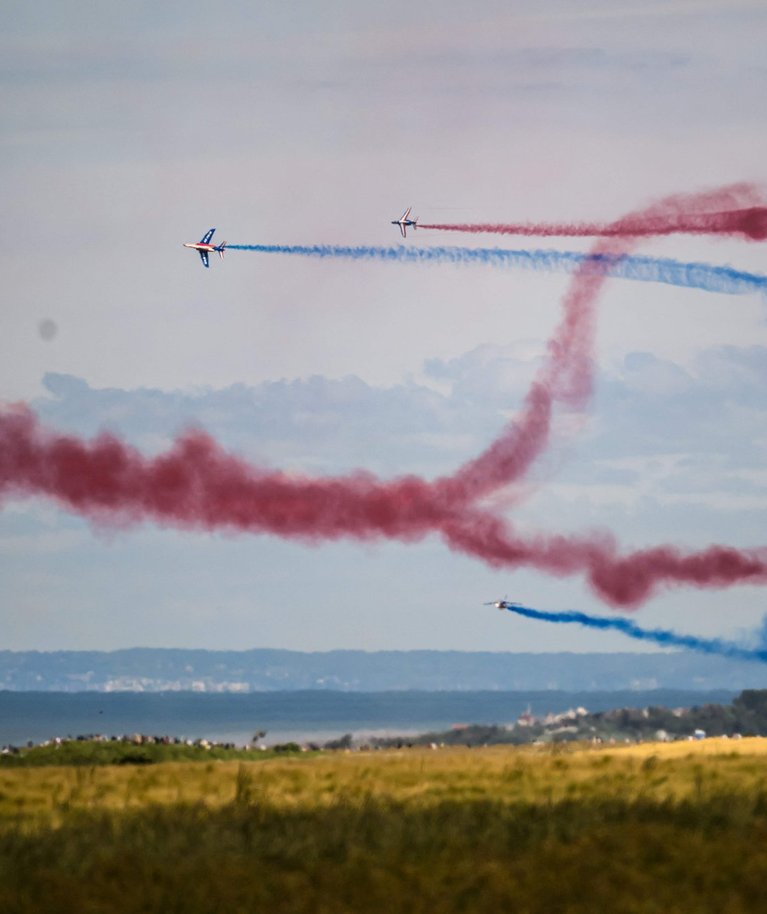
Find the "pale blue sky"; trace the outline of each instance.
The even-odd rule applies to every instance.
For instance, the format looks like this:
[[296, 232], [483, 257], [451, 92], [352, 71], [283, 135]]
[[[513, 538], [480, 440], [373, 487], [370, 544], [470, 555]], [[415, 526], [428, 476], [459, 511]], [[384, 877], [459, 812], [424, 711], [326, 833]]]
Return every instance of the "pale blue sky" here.
[[[235, 251], [205, 272], [180, 242], [198, 239], [210, 225], [232, 243], [396, 244], [395, 219], [407, 204], [426, 220], [611, 219], [662, 195], [743, 180], [766, 181], [767, 10], [762, 2], [663, 2], [327, 3], [11, 3], [0, 40], [0, 177], [4, 198], [0, 262], [4, 283], [0, 352], [0, 396], [30, 401], [50, 425], [87, 433], [112, 427], [147, 452], [159, 451], [188, 421], [203, 425], [237, 451], [268, 465], [323, 474], [362, 466], [386, 475], [446, 472], [487, 444], [519, 403], [557, 319], [567, 277], [467, 268], [289, 260]], [[531, 572], [495, 573], [429, 539], [419, 544], [301, 546], [271, 539], [192, 534], [151, 527], [106, 534], [44, 502], [11, 501], [0, 516], [0, 643], [7, 648], [110, 648], [140, 644], [196, 647], [556, 649], [605, 650], [630, 647], [617, 635], [561, 630], [483, 610], [479, 603], [507, 593], [535, 606], [607, 612], [577, 578], [556, 580]], [[767, 337], [764, 300], [611, 280], [600, 301], [598, 396], [576, 429], [560, 431], [514, 521], [529, 531], [612, 529], [628, 547], [673, 540], [690, 547], [719, 542], [751, 547], [764, 541]], [[731, 636], [755, 626], [765, 610], [762, 589], [667, 591], [638, 612], [639, 623]], [[673, 237], [644, 244], [641, 252], [767, 272], [766, 246]], [[493, 244], [421, 232], [408, 244]], [[52, 339], [39, 330], [45, 320], [56, 323]]]

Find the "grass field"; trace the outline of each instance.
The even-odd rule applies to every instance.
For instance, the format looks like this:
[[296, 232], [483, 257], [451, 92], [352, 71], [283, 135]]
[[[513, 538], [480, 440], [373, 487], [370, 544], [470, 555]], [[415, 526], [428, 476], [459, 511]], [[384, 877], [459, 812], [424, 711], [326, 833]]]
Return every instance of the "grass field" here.
[[138, 766], [51, 766], [0, 770], [0, 911], [207, 912], [503, 912], [748, 912], [764, 911], [767, 882], [767, 739], [630, 746], [612, 749], [563, 746], [307, 754], [250, 761], [173, 762]]

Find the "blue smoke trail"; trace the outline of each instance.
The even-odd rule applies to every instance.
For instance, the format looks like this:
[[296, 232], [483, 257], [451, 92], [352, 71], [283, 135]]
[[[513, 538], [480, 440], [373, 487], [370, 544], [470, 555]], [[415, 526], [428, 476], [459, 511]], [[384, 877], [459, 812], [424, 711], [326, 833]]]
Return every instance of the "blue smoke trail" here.
[[401, 245], [388, 247], [319, 245], [245, 245], [229, 244], [226, 249], [319, 258], [337, 258], [406, 263], [426, 263], [481, 264], [499, 267], [513, 267], [545, 272], [573, 273], [584, 263], [593, 264], [595, 272], [603, 272], [610, 277], [649, 282], [655, 282], [725, 294], [742, 294], [758, 291], [767, 292], [767, 276], [737, 270], [728, 266], [718, 266], [695, 262], [687, 263], [671, 259], [640, 256], [600, 254], [546, 250], [513, 250], [493, 248], [439, 247], [416, 248]]
[[634, 639], [647, 641], [663, 646], [681, 647], [708, 654], [714, 654], [734, 659], [767, 662], [767, 650], [763, 649], [756, 650], [748, 649], [720, 639], [708, 639], [661, 629], [644, 629], [627, 619], [620, 617], [608, 618], [591, 616], [579, 611], [548, 612], [527, 607], [514, 603], [505, 603], [504, 608], [525, 617], [560, 624], [577, 624], [593, 629], [618, 631]]

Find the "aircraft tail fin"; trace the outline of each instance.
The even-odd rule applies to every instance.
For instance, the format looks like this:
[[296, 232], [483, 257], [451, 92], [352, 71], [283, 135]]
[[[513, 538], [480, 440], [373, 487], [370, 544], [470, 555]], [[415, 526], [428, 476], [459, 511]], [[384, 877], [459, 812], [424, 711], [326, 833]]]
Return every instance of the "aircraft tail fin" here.
[[223, 241], [217, 248], [219, 254], [221, 259], [224, 259], [224, 252], [227, 242]]

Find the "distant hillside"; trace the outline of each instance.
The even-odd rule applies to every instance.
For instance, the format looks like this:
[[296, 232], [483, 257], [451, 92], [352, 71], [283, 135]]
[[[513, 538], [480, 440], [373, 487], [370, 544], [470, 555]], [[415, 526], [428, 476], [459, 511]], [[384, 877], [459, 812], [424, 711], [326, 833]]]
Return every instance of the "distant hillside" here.
[[388, 651], [370, 652], [347, 650], [310, 653], [272, 649], [229, 651], [135, 648], [109, 652], [87, 651], [25, 652], [0, 651], [0, 689], [16, 691], [148, 691], [250, 692], [316, 689], [355, 691], [421, 690], [433, 691], [517, 690], [644, 690], [662, 688], [693, 690], [767, 688], [767, 665], [683, 652], [647, 654], [627, 653], [534, 653], [435, 651]]
[[[374, 737], [369, 743], [383, 747], [439, 743], [470, 746], [504, 744], [520, 745], [534, 743], [589, 741], [602, 743], [687, 740], [721, 736], [736, 738], [744, 736], [764, 736], [767, 732], [767, 690], [744, 690], [729, 704], [707, 703], [689, 708], [670, 708], [658, 705], [639, 708], [618, 707], [590, 713], [583, 707], [537, 717], [527, 711], [513, 724], [477, 724], [453, 726], [448, 730], [404, 737]], [[331, 748], [341, 748], [352, 743], [349, 734], [327, 745]]]

